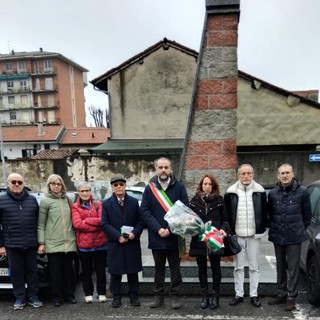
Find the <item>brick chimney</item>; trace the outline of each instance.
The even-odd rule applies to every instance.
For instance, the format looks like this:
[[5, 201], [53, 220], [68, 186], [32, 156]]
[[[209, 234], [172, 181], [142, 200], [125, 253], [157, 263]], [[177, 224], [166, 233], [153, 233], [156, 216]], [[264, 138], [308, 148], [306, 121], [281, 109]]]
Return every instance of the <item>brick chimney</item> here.
[[235, 182], [237, 162], [236, 149], [237, 125], [237, 76], [238, 72], [237, 57], [238, 22], [240, 13], [240, 0], [206, 0], [206, 13], [201, 45], [190, 113], [189, 117], [184, 149], [181, 161], [179, 174], [187, 188], [190, 197], [194, 194], [197, 184], [204, 173], [210, 172], [216, 177], [223, 193], [229, 185]]

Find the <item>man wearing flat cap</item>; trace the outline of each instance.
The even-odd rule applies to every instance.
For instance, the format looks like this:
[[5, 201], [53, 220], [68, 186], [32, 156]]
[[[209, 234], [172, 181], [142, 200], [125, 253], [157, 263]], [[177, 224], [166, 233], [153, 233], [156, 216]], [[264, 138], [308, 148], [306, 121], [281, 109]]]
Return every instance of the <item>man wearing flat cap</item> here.
[[132, 306], [140, 306], [139, 295], [139, 289], [138, 272], [142, 271], [142, 264], [140, 238], [144, 225], [143, 221], [140, 214], [140, 209], [138, 200], [126, 194], [126, 180], [122, 175], [118, 175], [111, 178], [111, 184], [113, 193], [110, 197], [102, 202], [102, 228], [108, 239], [108, 270], [111, 275], [111, 289], [113, 296], [112, 307], [117, 308], [121, 306], [121, 282], [123, 274], [127, 274], [129, 289], [130, 302]]

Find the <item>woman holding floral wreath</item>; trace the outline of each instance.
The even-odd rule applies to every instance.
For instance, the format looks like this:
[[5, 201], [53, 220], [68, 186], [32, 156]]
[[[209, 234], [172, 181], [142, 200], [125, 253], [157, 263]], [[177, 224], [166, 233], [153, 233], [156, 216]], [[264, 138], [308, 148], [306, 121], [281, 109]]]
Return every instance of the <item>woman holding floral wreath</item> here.
[[[199, 241], [199, 235], [192, 237], [190, 247], [189, 256], [196, 257], [198, 268], [198, 274], [202, 297], [201, 303], [200, 305], [203, 310], [210, 306], [211, 309], [216, 309], [219, 305], [219, 294], [221, 282], [221, 277], [220, 256], [214, 254], [214, 252], [210, 250], [205, 242]], [[192, 199], [189, 206], [196, 213], [197, 213], [204, 223], [211, 221], [213, 226], [220, 230], [220, 235], [225, 236], [229, 227], [226, 214], [224, 212], [224, 205], [223, 198], [220, 194], [220, 188], [214, 176], [208, 173], [200, 179], [195, 196]], [[211, 301], [209, 298], [209, 294], [207, 270], [207, 260], [209, 258], [213, 277]]]

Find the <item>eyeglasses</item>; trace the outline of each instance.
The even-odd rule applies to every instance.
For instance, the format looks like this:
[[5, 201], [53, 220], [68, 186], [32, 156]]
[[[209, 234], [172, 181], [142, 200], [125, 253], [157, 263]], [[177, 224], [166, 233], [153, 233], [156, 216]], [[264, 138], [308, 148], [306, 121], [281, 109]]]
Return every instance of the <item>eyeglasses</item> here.
[[56, 183], [53, 182], [49, 184], [55, 187], [60, 187], [63, 185], [60, 183]]
[[88, 189], [87, 189], [85, 190], [79, 190], [80, 193], [87, 193], [92, 191]]
[[23, 181], [19, 180], [12, 180], [10, 181], [12, 185], [16, 185], [17, 184], [21, 186], [23, 183]]
[[123, 187], [125, 184], [121, 182], [119, 183], [115, 183], [111, 186], [115, 187], [119, 187], [117, 186]]
[[163, 169], [167, 170], [168, 168], [169, 170], [169, 166], [158, 166], [158, 169], [162, 170]]

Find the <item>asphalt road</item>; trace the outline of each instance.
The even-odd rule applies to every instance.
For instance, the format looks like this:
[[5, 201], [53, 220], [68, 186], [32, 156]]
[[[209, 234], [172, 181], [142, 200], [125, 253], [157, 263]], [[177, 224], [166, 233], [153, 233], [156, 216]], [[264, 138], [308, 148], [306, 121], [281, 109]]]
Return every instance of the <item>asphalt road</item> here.
[[131, 307], [128, 297], [124, 296], [122, 300], [122, 306], [117, 309], [111, 308], [111, 299], [105, 303], [95, 302], [91, 304], [85, 304], [80, 282], [78, 284], [76, 294], [77, 304], [73, 305], [64, 305], [58, 308], [51, 305], [50, 299], [43, 297], [44, 307], [37, 309], [27, 305], [23, 310], [13, 311], [13, 304], [14, 300], [12, 295], [0, 295], [0, 320], [33, 320], [37, 319], [54, 320], [62, 320], [66, 319], [85, 320], [92, 319], [97, 320], [118, 319], [116, 320], [129, 319], [133, 320], [156, 319], [180, 320], [183, 319], [198, 319], [249, 320], [270, 319], [274, 320], [283, 319], [296, 319], [300, 320], [307, 319], [320, 319], [320, 308], [312, 306], [307, 302], [304, 286], [305, 282], [302, 278], [300, 288], [300, 294], [297, 300], [297, 309], [291, 312], [285, 311], [283, 305], [275, 306], [270, 306], [266, 303], [270, 297], [265, 296], [261, 297], [263, 307], [257, 308], [251, 305], [249, 297], [245, 297], [245, 301], [237, 306], [233, 307], [229, 306], [230, 296], [222, 296], [220, 300], [220, 307], [216, 310], [202, 310], [199, 306], [200, 296], [182, 296], [183, 307], [178, 310], [172, 310], [170, 306], [170, 301], [167, 296], [165, 300], [165, 305], [157, 309], [150, 309], [149, 306], [153, 300], [152, 296], [142, 296], [141, 301], [142, 305], [139, 307]]

